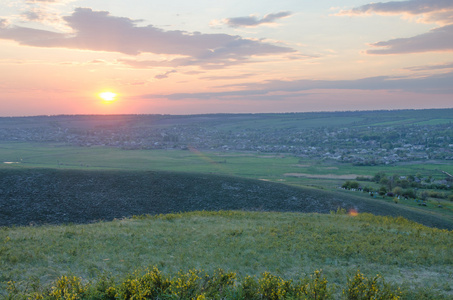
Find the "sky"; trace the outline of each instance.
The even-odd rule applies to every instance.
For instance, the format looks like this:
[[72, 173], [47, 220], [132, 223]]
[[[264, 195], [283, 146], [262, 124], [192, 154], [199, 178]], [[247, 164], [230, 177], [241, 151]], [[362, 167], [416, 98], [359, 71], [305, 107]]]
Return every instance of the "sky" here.
[[416, 0], [381, 2], [362, 0], [327, 1], [289, 0], [270, 1], [154, 0], [96, 0], [84, 1], [62, 0], [0, 0], [0, 116], [18, 116], [76, 114], [193, 114], [216, 113], [268, 113], [322, 111], [401, 109], [453, 108], [453, 0]]

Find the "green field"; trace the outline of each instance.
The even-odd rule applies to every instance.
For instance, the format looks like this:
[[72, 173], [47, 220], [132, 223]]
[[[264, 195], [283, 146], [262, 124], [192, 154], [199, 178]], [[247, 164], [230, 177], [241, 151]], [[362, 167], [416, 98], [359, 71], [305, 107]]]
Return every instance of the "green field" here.
[[347, 175], [372, 176], [381, 171], [390, 174], [408, 175], [418, 173], [435, 178], [443, 178], [442, 170], [453, 174], [453, 164], [445, 161], [428, 161], [390, 165], [368, 166], [355, 166], [351, 164], [326, 161], [313, 161], [283, 154], [251, 153], [240, 153], [201, 151], [196, 149], [186, 150], [124, 150], [116, 148], [102, 147], [73, 147], [56, 144], [48, 144], [0, 142], [0, 156], [2, 161], [1, 168], [19, 167], [32, 168], [36, 167], [45, 168], [95, 169], [100, 170], [114, 169], [129, 170], [159, 170], [187, 172], [215, 173], [238, 176], [249, 178], [286, 181], [291, 179], [284, 174], [291, 173], [311, 174], [308, 176], [299, 178], [316, 178], [316, 175], [332, 175], [330, 179], [343, 179], [339, 175]]
[[202, 269], [210, 273], [218, 268], [237, 273], [239, 277], [258, 276], [264, 272], [270, 272], [287, 280], [307, 277], [321, 268], [338, 300], [348, 277], [352, 277], [357, 269], [371, 277], [379, 273], [389, 282], [402, 288], [406, 299], [421, 298], [422, 293], [438, 299], [452, 297], [453, 251], [453, 232], [425, 227], [401, 218], [377, 217], [366, 213], [355, 216], [344, 214], [318, 214], [239, 212], [194, 212], [190, 213], [119, 220], [94, 224], [6, 228], [0, 230], [2, 272], [0, 276], [4, 290], [7, 281], [14, 280], [19, 290], [27, 288], [30, 293], [35, 289], [40, 291], [62, 275], [76, 275], [86, 282], [106, 276], [117, 282], [137, 269], [155, 266], [166, 273], [174, 275], [181, 270]]

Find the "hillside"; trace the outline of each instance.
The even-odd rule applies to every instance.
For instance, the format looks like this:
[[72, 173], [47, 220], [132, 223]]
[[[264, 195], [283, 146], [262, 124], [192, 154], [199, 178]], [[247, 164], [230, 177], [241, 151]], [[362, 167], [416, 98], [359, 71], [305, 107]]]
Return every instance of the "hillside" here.
[[0, 226], [39, 224], [84, 223], [147, 214], [159, 214], [205, 210], [209, 211], [230, 210], [328, 213], [340, 207], [348, 210], [353, 209], [359, 212], [367, 212], [379, 215], [401, 216], [428, 226], [453, 230], [452, 222], [419, 212], [412, 211], [398, 205], [351, 195], [308, 188], [300, 188], [271, 182], [216, 175], [154, 171], [89, 171], [73, 170], [5, 168], [0, 170]]
[[[36, 291], [48, 293], [55, 280], [63, 275], [81, 277], [83, 284], [100, 282], [97, 292], [98, 297], [76, 299], [114, 299], [110, 297], [101, 298], [100, 292], [117, 283], [117, 287], [144, 273], [136, 270], [157, 267], [171, 277], [177, 276], [187, 283], [191, 277], [183, 276], [190, 270], [197, 269], [212, 273], [220, 268], [228, 272], [234, 272], [241, 278], [260, 276], [265, 272], [296, 282], [300, 279], [308, 278], [316, 270], [321, 270], [334, 292], [334, 299], [344, 299], [341, 295], [346, 283], [359, 269], [370, 279], [380, 273], [391, 286], [400, 286], [405, 296], [401, 299], [451, 299], [452, 294], [453, 252], [453, 231], [430, 228], [399, 218], [381, 217], [365, 214], [354, 216], [343, 214], [313, 214], [221, 211], [217, 212], [194, 212], [179, 214], [170, 214], [77, 225], [5, 227], [0, 230], [0, 298], [4, 295], [8, 281], [15, 281], [15, 287], [30, 294]], [[238, 297], [225, 297], [224, 299], [245, 299]], [[62, 299], [62, 297], [51, 297], [45, 299]], [[20, 297], [6, 299], [26, 299]], [[169, 299], [189, 299], [173, 297]]]

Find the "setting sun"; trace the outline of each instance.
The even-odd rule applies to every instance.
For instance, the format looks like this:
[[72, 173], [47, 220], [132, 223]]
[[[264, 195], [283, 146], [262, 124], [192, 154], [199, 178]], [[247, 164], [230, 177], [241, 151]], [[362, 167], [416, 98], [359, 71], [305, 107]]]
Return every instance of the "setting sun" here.
[[101, 98], [106, 101], [114, 101], [116, 98], [117, 94], [112, 92], [103, 92], [99, 94], [100, 98]]

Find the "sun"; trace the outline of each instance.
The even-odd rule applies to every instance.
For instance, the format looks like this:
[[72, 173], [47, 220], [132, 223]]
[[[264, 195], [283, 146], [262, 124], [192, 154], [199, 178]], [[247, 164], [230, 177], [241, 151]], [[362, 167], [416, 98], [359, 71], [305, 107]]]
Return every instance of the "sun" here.
[[110, 92], [103, 92], [99, 94], [99, 97], [103, 99], [104, 101], [109, 102], [114, 101], [116, 99], [117, 95], [116, 93]]

